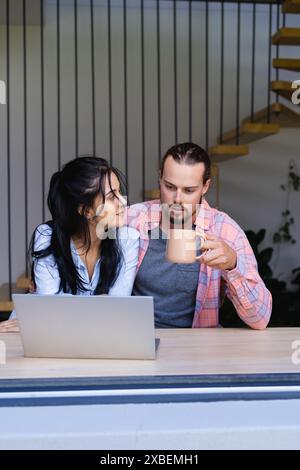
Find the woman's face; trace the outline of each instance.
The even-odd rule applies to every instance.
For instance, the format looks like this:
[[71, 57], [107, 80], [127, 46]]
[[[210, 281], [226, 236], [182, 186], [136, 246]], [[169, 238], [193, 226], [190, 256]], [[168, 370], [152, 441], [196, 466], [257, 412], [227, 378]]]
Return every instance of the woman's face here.
[[105, 200], [104, 204], [101, 195], [97, 196], [94, 202], [93, 209], [95, 216], [93, 217], [93, 221], [97, 226], [100, 222], [101, 226], [103, 226], [111, 228], [115, 227], [119, 227], [124, 225], [125, 217], [125, 208], [127, 204], [126, 198], [123, 197], [120, 193], [120, 183], [117, 177], [114, 173], [111, 173], [110, 182], [108, 175], [106, 176], [105, 187]]

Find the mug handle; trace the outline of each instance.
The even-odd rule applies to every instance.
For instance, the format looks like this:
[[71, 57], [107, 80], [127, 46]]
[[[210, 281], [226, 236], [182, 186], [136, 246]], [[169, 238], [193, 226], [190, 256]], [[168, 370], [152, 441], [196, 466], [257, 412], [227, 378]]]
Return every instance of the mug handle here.
[[[206, 236], [204, 230], [198, 228], [197, 230], [196, 228], [196, 236], [198, 235], [201, 239], [202, 240], [201, 244], [202, 246], [202, 242], [206, 240]], [[195, 257], [196, 260], [199, 260], [202, 255], [200, 255]]]

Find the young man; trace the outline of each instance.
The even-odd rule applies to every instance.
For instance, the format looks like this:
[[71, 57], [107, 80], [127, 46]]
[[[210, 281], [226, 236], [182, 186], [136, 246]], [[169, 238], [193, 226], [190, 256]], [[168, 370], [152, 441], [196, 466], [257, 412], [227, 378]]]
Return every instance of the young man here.
[[[227, 214], [210, 207], [204, 197], [210, 186], [210, 160], [208, 155], [202, 148], [192, 143], [174, 145], [166, 153], [162, 161], [160, 171], [160, 199], [130, 206], [128, 214], [128, 224], [140, 231], [140, 245], [137, 272], [132, 295], [149, 295], [154, 297], [156, 327], [215, 327], [219, 325], [218, 313], [225, 295], [232, 301], [240, 318], [252, 329], [265, 329], [271, 316], [272, 299], [257, 271], [257, 265], [253, 252], [243, 231]], [[168, 228], [183, 227], [204, 230], [207, 239], [202, 246], [202, 254], [200, 260], [190, 264], [177, 264], [168, 262], [165, 258]]]

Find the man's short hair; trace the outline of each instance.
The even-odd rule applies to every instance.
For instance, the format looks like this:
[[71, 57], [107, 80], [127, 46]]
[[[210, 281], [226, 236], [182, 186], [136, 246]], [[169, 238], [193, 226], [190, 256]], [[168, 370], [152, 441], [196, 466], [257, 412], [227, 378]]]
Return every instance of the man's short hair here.
[[211, 173], [211, 163], [210, 158], [207, 152], [202, 148], [196, 144], [189, 142], [177, 144], [168, 149], [163, 158], [161, 162], [160, 168], [161, 176], [163, 172], [166, 159], [170, 156], [178, 163], [182, 164], [193, 165], [203, 162], [205, 166], [205, 170], [203, 178], [203, 183], [206, 183], [207, 180], [210, 179]]

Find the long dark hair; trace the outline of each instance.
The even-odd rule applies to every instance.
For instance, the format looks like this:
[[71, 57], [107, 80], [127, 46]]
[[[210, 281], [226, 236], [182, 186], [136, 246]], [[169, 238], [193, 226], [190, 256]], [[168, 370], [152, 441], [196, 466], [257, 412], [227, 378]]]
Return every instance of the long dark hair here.
[[[104, 204], [105, 200], [105, 181], [108, 176], [111, 191], [111, 174], [114, 173], [118, 177], [123, 195], [126, 188], [124, 176], [115, 168], [111, 167], [105, 159], [91, 156], [86, 156], [75, 159], [65, 164], [62, 171], [55, 172], [51, 178], [47, 201], [48, 207], [52, 217], [51, 221], [46, 222], [52, 229], [51, 242], [49, 247], [38, 251], [34, 251], [34, 242], [40, 228], [38, 226], [32, 237], [30, 245], [31, 256], [33, 261], [31, 269], [32, 279], [34, 283], [34, 260], [40, 259], [52, 254], [57, 264], [61, 280], [59, 291], [67, 292], [70, 290], [75, 295], [78, 290], [87, 290], [84, 281], [80, 275], [73, 261], [71, 252], [70, 241], [72, 236], [76, 234], [82, 241], [87, 252], [91, 245], [89, 226], [85, 215], [86, 209], [92, 207], [96, 197], [100, 195]], [[107, 294], [119, 274], [122, 255], [117, 238], [107, 237], [101, 241], [101, 259], [99, 280], [94, 294]]]

